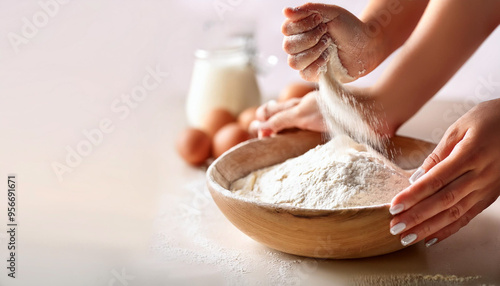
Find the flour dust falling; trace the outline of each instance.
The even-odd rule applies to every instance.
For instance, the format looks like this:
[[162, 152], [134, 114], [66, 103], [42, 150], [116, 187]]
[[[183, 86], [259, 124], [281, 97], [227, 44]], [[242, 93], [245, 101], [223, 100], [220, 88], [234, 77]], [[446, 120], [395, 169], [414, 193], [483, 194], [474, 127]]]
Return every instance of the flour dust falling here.
[[355, 96], [345, 89], [343, 85], [338, 81], [342, 79], [353, 80], [341, 63], [337, 51], [337, 47], [334, 43], [329, 50], [330, 57], [325, 69], [320, 71], [318, 103], [331, 139], [335, 136], [343, 134], [347, 135], [359, 143], [363, 143], [369, 145], [386, 156], [385, 148], [388, 141], [388, 137], [377, 133], [374, 129], [380, 129], [385, 123], [376, 116], [373, 111], [374, 104]]

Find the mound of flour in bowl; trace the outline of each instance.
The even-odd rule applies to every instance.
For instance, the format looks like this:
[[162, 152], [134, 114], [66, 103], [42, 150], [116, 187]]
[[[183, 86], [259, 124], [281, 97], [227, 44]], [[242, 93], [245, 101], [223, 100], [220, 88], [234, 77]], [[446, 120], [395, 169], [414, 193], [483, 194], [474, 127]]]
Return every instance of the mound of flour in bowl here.
[[409, 185], [408, 175], [377, 152], [366, 145], [357, 143], [347, 136], [341, 135], [335, 137], [327, 143], [310, 150], [302, 155], [288, 160], [282, 163], [255, 171], [244, 177], [232, 183], [230, 188], [233, 193], [257, 201], [278, 204], [284, 204], [298, 207], [316, 209], [329, 209], [376, 205], [390, 202], [392, 197]]

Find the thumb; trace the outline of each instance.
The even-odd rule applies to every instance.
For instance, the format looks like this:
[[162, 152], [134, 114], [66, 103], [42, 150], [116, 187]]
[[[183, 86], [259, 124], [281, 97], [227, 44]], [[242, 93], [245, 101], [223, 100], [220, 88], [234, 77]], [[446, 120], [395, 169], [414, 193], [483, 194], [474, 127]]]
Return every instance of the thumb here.
[[428, 171], [448, 157], [453, 150], [456, 145], [462, 140], [464, 134], [460, 134], [458, 129], [455, 129], [452, 125], [447, 131], [436, 147], [431, 154], [429, 154], [422, 164], [420, 168], [410, 177], [410, 182], [412, 184]]

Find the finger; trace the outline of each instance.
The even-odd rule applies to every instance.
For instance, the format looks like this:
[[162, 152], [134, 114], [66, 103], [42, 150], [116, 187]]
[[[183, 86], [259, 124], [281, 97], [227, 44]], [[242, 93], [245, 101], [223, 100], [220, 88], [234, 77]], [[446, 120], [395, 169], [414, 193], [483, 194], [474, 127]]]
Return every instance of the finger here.
[[263, 132], [267, 132], [271, 131], [271, 133], [277, 133], [285, 129], [296, 127], [295, 123], [297, 119], [297, 110], [294, 106], [294, 108], [288, 109], [281, 112], [277, 113], [268, 120], [261, 125], [261, 129]]
[[402, 233], [401, 234], [401, 241], [404, 246], [416, 243], [421, 240], [431, 235], [461, 219], [478, 201], [478, 197], [477, 192], [472, 192], [455, 205], [443, 211], [422, 223], [415, 226]]
[[323, 35], [327, 32], [327, 28], [326, 24], [320, 24], [315, 28], [311, 30], [301, 34], [293, 35], [285, 37], [283, 43], [283, 49], [286, 53], [291, 54], [296, 54], [302, 52], [311, 48], [317, 44]]
[[314, 13], [303, 19], [296, 21], [292, 21], [289, 19], [285, 20], [284, 24], [282, 26], [282, 33], [286, 36], [294, 35], [303, 33], [311, 30], [323, 22], [322, 16], [316, 13]]
[[316, 82], [318, 80], [319, 74], [320, 72], [327, 63], [329, 58], [329, 49], [326, 49], [321, 55], [320, 57], [307, 67], [299, 72], [302, 78], [308, 81], [312, 81]]
[[[395, 216], [391, 221], [391, 233], [396, 234], [404, 230], [412, 228], [431, 218], [445, 210], [450, 209], [461, 216], [464, 212], [464, 210], [460, 208], [457, 209], [457, 203], [467, 196], [473, 191], [472, 187], [478, 187], [474, 185], [477, 178], [476, 173], [469, 171], [461, 176], [433, 195], [428, 197], [406, 211]], [[395, 233], [392, 229], [400, 230]]]
[[332, 41], [330, 37], [326, 33], [315, 46], [303, 52], [293, 55], [288, 55], [288, 62], [289, 66], [296, 70], [301, 70], [305, 68], [310, 65], [319, 58], [324, 51], [331, 45]]
[[471, 150], [470, 144], [464, 139], [455, 146], [450, 155], [426, 173], [417, 181], [395, 196], [392, 201], [390, 211], [394, 215], [410, 208], [419, 202], [435, 193], [460, 176], [474, 167], [468, 162], [471, 154], [475, 154]]
[[273, 116], [278, 113], [283, 111], [294, 107], [300, 103], [301, 99], [299, 98], [292, 98], [284, 102], [279, 102], [275, 104], [271, 105], [269, 105], [268, 110], [268, 112], [269, 118]]
[[490, 205], [496, 200], [488, 200], [486, 201], [480, 201], [475, 205], [466, 213], [458, 220], [439, 230], [433, 234], [427, 236], [426, 242], [426, 246], [428, 247], [444, 240], [457, 232], [462, 228], [469, 224], [469, 222]]
[[259, 121], [266, 121], [270, 116], [268, 113], [269, 106], [271, 106], [278, 103], [274, 100], [271, 100], [267, 102], [258, 107], [256, 111], [256, 120]]
[[428, 171], [440, 162], [450, 155], [455, 146], [463, 139], [465, 134], [463, 132], [459, 132], [459, 129], [454, 128], [450, 127], [445, 134], [442, 140], [438, 144], [434, 150], [424, 161], [421, 167], [424, 172]]
[[337, 17], [344, 9], [334, 5], [329, 5], [317, 3], [306, 3], [306, 4], [293, 8], [286, 8], [283, 10], [283, 14], [292, 21], [296, 21], [304, 18], [314, 13], [320, 13], [323, 17], [325, 22], [329, 21]]
[[253, 137], [257, 137], [258, 135], [259, 128], [260, 124], [260, 121], [258, 120], [253, 120], [250, 124], [248, 130], [249, 134]]
[[363, 27], [363, 23], [355, 16], [346, 11], [347, 12], [327, 23], [327, 32], [337, 45], [337, 55], [343, 66], [347, 71], [348, 75], [354, 79], [349, 80], [346, 78], [341, 80], [344, 82], [348, 82], [365, 74], [367, 65], [366, 60], [362, 58], [368, 42], [365, 38], [361, 27]]
[[261, 121], [266, 121], [272, 116], [277, 113], [290, 108], [297, 105], [300, 101], [300, 98], [293, 98], [283, 102], [277, 102], [274, 100], [272, 100], [260, 106], [256, 111], [256, 120]]
[[297, 7], [288, 7], [284, 8], [283, 12], [284, 16], [288, 18], [291, 21], [298, 21], [307, 17], [311, 15], [312, 14], [317, 14], [316, 11], [302, 8], [301, 6]]

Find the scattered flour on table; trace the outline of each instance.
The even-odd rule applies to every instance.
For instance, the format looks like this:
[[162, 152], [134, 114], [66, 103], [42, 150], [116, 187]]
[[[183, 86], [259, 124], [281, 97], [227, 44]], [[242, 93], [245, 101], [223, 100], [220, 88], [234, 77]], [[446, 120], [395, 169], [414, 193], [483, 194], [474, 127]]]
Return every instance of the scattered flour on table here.
[[357, 276], [352, 278], [348, 285], [359, 286], [377, 285], [398, 286], [412, 285], [415, 286], [430, 286], [465, 285], [487, 285], [485, 284], [479, 283], [481, 276], [468, 276], [462, 277], [454, 275], [449, 275], [437, 274], [433, 275], [423, 274], [413, 274], [410, 273], [406, 274], [380, 275]]
[[[317, 263], [314, 259], [297, 257], [259, 246], [257, 242], [253, 242], [242, 233], [238, 232], [224, 217], [213, 201], [206, 186], [205, 175], [200, 173], [200, 178], [184, 185], [179, 190], [180, 196], [173, 196], [172, 190], [167, 190], [160, 200], [161, 211], [155, 221], [155, 230], [150, 249], [153, 258], [162, 263], [161, 273], [169, 275], [173, 285], [193, 285], [192, 281], [198, 279], [212, 281], [220, 276], [223, 280], [220, 285], [299, 285], [298, 281], [306, 279], [316, 271]], [[262, 276], [249, 275], [249, 273], [262, 273]]]
[[230, 188], [236, 195], [263, 202], [277, 204], [284, 204], [303, 208], [322, 209], [328, 209], [375, 205], [389, 203], [394, 196], [403, 189], [409, 186], [408, 175], [377, 152], [366, 145], [357, 143], [345, 135], [335, 137], [327, 143], [310, 150], [301, 156], [290, 159], [280, 164], [258, 170], [232, 183]]

